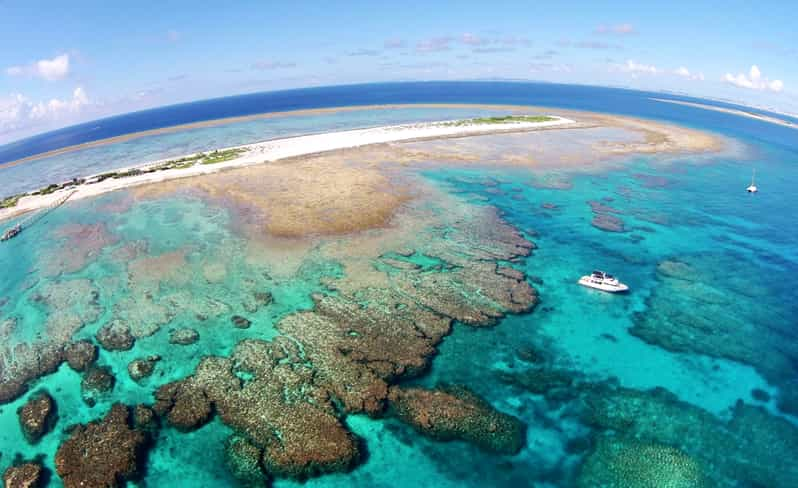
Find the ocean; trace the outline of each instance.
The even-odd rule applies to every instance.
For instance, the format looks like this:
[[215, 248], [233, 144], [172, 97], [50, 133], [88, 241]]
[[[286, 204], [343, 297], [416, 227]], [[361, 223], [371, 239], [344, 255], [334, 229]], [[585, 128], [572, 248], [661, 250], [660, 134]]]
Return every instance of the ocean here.
[[[238, 96], [139, 112], [65, 129], [0, 148], [0, 163], [70, 145], [138, 131], [217, 118], [283, 110], [395, 103], [504, 103], [607, 112], [676, 123], [718, 134], [730, 141], [733, 149], [712, 155], [633, 155], [608, 166], [529, 169], [491, 165], [428, 164], [419, 171], [424, 186], [442, 197], [419, 211], [432, 220], [459, 216], [423, 239], [400, 230], [388, 235], [414, 247], [390, 255], [424, 276], [436, 272], [443, 281], [469, 264], [446, 264], [443, 253], [461, 257], [457, 225], [492, 211], [536, 246], [529, 257], [477, 258], [516, 269], [537, 292], [539, 302], [531, 313], [508, 313], [491, 326], [474, 328], [458, 320], [438, 346], [428, 371], [395, 381], [402, 389], [465, 387], [498, 411], [524, 423], [523, 448], [510, 454], [493, 451], [461, 437], [424, 435], [388, 411], [378, 415], [341, 414], [343, 426], [357, 438], [363, 454], [347, 471], [296, 478], [277, 476], [269, 482], [278, 487], [509, 486], [796, 486], [798, 474], [791, 461], [798, 453], [798, 218], [798, 140], [795, 130], [728, 114], [653, 101], [651, 97], [719, 104], [685, 97], [597, 87], [497, 82], [444, 82], [359, 85]], [[110, 391], [91, 390], [85, 377], [65, 364], [31, 383], [27, 391], [0, 406], [0, 471], [19, 459], [37, 459], [52, 472], [51, 484], [60, 486], [55, 457], [71, 426], [102, 418], [115, 402], [152, 405], [157, 387], [190, 376], [205, 355], [230, 356], [240, 341], [290, 336], [281, 320], [317, 309], [319, 296], [345, 296], [346, 286], [334, 287], [359, 260], [334, 248], [337, 237], [323, 237], [295, 263], [284, 250], [255, 252], [240, 215], [226, 201], [182, 192], [148, 195], [125, 191], [65, 206], [0, 248], [0, 335], [3, 339], [1, 380], [13, 377], [30, 344], [85, 339], [97, 345], [99, 332], [111, 323], [128, 325], [136, 342], [128, 348], [100, 347], [98, 363], [116, 378]], [[69, 153], [0, 170], [5, 194], [31, 190], [47, 183], [155, 159], [290, 135], [357, 127], [496, 114], [482, 108], [406, 108], [254, 120], [154, 136]], [[242, 483], [230, 467], [230, 440], [241, 434], [217, 407], [205, 425], [184, 434], [163, 422], [150, 433], [147, 455], [140, 459], [137, 486], [235, 486]], [[17, 410], [39, 391], [47, 391], [57, 404], [58, 421], [37, 443], [28, 442], [20, 428]], [[610, 270], [631, 286], [631, 294], [610, 295], [578, 287], [576, 279], [593, 268]], [[623, 232], [608, 232], [591, 225], [597, 205], [623, 222]], [[135, 381], [128, 372], [131, 361], [159, 355], [153, 376]], [[200, 332], [197, 342], [185, 346], [169, 343], [170, 336], [187, 327]], [[269, 304], [252, 306], [251, 290], [269, 291]], [[362, 255], [370, 268], [384, 269], [385, 255]], [[233, 315], [245, 316], [252, 325], [242, 329], [229, 324]], [[760, 193], [745, 194], [754, 167]], [[381, 234], [373, 230], [348, 242], [355, 244]], [[374, 298], [364, 291], [361, 307]]]

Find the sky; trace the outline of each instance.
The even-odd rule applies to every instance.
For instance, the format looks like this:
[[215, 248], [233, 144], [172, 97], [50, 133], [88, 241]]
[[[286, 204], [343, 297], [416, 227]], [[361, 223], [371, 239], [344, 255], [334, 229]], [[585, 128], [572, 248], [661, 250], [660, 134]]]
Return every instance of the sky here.
[[379, 81], [509, 79], [616, 86], [718, 98], [789, 113], [798, 113], [798, 1], [671, 1], [667, 2], [611, 1], [424, 1], [378, 2], [301, 0], [292, 2], [254, 1], [212, 2], [182, 1], [140, 2], [0, 0], [0, 145], [48, 130], [111, 115], [199, 99], [279, 89]]

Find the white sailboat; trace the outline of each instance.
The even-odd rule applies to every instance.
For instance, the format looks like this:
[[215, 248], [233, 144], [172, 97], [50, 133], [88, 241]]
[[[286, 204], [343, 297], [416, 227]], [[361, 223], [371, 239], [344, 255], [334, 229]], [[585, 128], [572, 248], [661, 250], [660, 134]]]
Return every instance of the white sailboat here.
[[759, 190], [755, 184], [755, 167], [752, 171], [752, 180], [750, 186], [745, 190], [749, 193], [755, 193]]

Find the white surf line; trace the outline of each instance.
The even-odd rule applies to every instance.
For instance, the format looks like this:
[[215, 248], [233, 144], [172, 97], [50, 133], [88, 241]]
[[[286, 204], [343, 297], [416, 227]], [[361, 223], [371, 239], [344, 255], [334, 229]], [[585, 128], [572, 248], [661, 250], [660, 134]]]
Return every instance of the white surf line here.
[[782, 119], [766, 115], [758, 114], [742, 110], [715, 106], [704, 104], [669, 99], [655, 98], [649, 98], [654, 101], [685, 106], [735, 115], [755, 119], [761, 121], [794, 129], [798, 129], [798, 124]]
[[[21, 198], [14, 207], [0, 210], [0, 221], [46, 207], [61, 197], [65, 192], [76, 190], [70, 200], [77, 200], [135, 186], [194, 176], [210, 174], [236, 167], [244, 167], [267, 162], [377, 144], [418, 140], [524, 131], [551, 128], [576, 124], [574, 120], [556, 116], [547, 116], [554, 120], [535, 122], [516, 121], [495, 123], [470, 123], [471, 119], [429, 122], [330, 132], [282, 138], [245, 145], [222, 148], [217, 150], [243, 149], [244, 153], [229, 161], [211, 164], [197, 163], [189, 167], [170, 169], [115, 179], [109, 178], [97, 183], [84, 184], [59, 190], [47, 195], [27, 195]], [[182, 157], [173, 157], [130, 167], [118, 169], [114, 172], [122, 172], [134, 169], [144, 170]], [[92, 175], [85, 178], [89, 180], [99, 175]], [[197, 153], [184, 156], [190, 157]]]

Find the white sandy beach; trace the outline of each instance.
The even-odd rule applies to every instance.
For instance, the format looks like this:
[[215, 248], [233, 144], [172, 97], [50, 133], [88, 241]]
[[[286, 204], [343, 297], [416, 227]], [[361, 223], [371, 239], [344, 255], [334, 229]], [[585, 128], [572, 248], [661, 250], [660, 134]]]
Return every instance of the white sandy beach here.
[[[80, 185], [76, 187], [64, 189], [45, 195], [27, 195], [20, 199], [15, 207], [0, 209], [0, 221], [8, 219], [49, 206], [67, 193], [76, 189], [70, 200], [75, 200], [95, 196], [120, 189], [174, 179], [214, 173], [232, 168], [241, 167], [338, 150], [385, 143], [525, 131], [575, 126], [578, 122], [562, 117], [550, 115], [554, 120], [535, 122], [515, 121], [491, 124], [469, 123], [465, 121], [441, 121], [340, 131], [277, 139], [248, 145], [223, 148], [218, 150], [239, 149], [246, 151], [233, 160], [212, 164], [198, 164], [185, 168], [164, 170], [116, 179], [110, 178], [97, 183]], [[135, 167], [141, 170], [169, 161], [161, 160], [146, 163]], [[132, 168], [121, 168], [117, 171], [123, 171]]]

